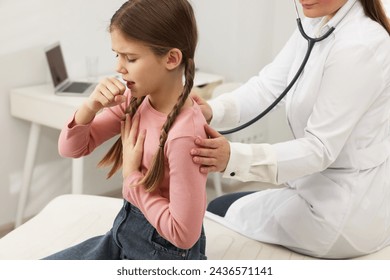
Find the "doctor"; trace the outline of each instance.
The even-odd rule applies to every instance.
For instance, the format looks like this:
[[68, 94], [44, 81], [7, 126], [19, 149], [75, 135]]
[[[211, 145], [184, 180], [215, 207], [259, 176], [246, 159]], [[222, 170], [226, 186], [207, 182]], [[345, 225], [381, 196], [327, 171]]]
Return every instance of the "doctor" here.
[[[208, 209], [210, 216], [228, 227], [256, 240], [282, 245], [300, 253], [323, 258], [349, 258], [371, 253], [390, 245], [390, 35], [390, 25], [386, 17], [380, 0], [300, 0], [306, 18], [302, 23], [307, 34], [312, 37], [320, 36], [335, 26], [335, 31], [326, 39], [316, 44], [303, 73], [296, 84], [278, 106], [286, 108], [288, 122], [294, 136], [293, 140], [275, 144], [252, 144], [230, 143], [213, 128], [205, 127], [210, 139], [196, 139], [197, 148], [190, 151], [194, 161], [199, 164], [203, 173], [221, 171], [224, 176], [242, 181], [255, 181], [276, 184], [278, 188], [251, 193], [236, 193], [222, 196], [211, 202]], [[202, 111], [212, 127], [234, 127], [251, 119], [273, 102], [284, 89], [301, 64], [307, 48], [306, 41], [297, 30], [273, 62], [237, 90], [223, 95], [207, 103], [199, 98], [197, 102], [203, 106]]]

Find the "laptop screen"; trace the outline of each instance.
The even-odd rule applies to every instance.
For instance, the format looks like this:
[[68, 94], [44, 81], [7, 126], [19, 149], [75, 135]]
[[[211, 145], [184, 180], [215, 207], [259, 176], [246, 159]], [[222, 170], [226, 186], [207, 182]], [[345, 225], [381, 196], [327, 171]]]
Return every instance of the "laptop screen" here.
[[68, 76], [65, 65], [61, 49], [60, 44], [57, 44], [52, 47], [46, 50], [46, 56], [50, 71], [54, 86], [55, 87], [56, 87], [68, 79]]

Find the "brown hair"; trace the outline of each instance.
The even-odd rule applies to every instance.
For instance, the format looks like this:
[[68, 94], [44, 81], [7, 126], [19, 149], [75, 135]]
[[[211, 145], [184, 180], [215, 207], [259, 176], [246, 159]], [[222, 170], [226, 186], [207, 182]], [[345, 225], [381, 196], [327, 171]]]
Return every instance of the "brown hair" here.
[[379, 23], [385, 28], [389, 35], [390, 35], [390, 21], [385, 12], [382, 2], [382, 0], [360, 0], [364, 8], [365, 14], [373, 20]]
[[[197, 31], [196, 22], [193, 10], [190, 4], [187, 0], [129, 0], [122, 5], [113, 16], [109, 27], [109, 31], [118, 30], [125, 36], [130, 39], [134, 39], [142, 42], [149, 46], [154, 53], [159, 56], [165, 55], [173, 48], [178, 48], [182, 53], [182, 64], [184, 68], [185, 81], [183, 91], [179, 97], [177, 103], [167, 117], [167, 119], [162, 128], [159, 142], [159, 146], [151, 165], [144, 178], [139, 184], [143, 184], [148, 191], [152, 191], [157, 188], [164, 175], [164, 146], [170, 129], [191, 91], [195, 72], [194, 58], [197, 41]], [[107, 176], [109, 179], [122, 165], [123, 160], [122, 153], [122, 143], [120, 137], [99, 163], [99, 166], [106, 166], [113, 165]], [[133, 116], [139, 106], [142, 102], [144, 98], [136, 98], [132, 97], [126, 112]]]

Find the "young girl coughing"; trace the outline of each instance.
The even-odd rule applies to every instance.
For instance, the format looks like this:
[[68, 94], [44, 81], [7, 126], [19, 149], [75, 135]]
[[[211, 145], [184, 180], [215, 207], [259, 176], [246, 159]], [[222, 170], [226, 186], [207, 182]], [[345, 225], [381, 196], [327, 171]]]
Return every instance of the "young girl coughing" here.
[[205, 120], [197, 104], [189, 96], [193, 83], [195, 67], [194, 62], [194, 55], [197, 42], [197, 30], [193, 10], [187, 0], [129, 0], [112, 17], [109, 29], [111, 36], [113, 50], [117, 56], [117, 71], [126, 83], [127, 89], [118, 79], [110, 78], [103, 79], [88, 99], [79, 109], [66, 127], [62, 130], [59, 141], [60, 154], [67, 157], [79, 157], [90, 154], [96, 147], [112, 137], [120, 135], [119, 139], [99, 164], [103, 166], [112, 165], [108, 178], [122, 167], [124, 205], [118, 214], [110, 231], [103, 236], [97, 236], [75, 246], [50, 256], [45, 259], [205, 259], [205, 237], [202, 226], [206, 203], [206, 175], [200, 173], [197, 165], [193, 163], [188, 151], [194, 146], [195, 137], [206, 137], [204, 130]]

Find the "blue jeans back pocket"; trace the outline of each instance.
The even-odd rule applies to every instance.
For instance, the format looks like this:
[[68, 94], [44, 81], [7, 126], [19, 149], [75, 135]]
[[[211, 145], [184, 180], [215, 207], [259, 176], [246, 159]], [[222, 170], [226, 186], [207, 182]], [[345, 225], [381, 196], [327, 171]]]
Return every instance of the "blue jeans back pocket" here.
[[151, 243], [153, 244], [155, 251], [155, 253], [158, 257], [158, 259], [172, 259], [183, 260], [187, 259], [188, 251], [190, 250], [181, 249], [177, 247], [164, 238], [154, 229], [151, 238]]

